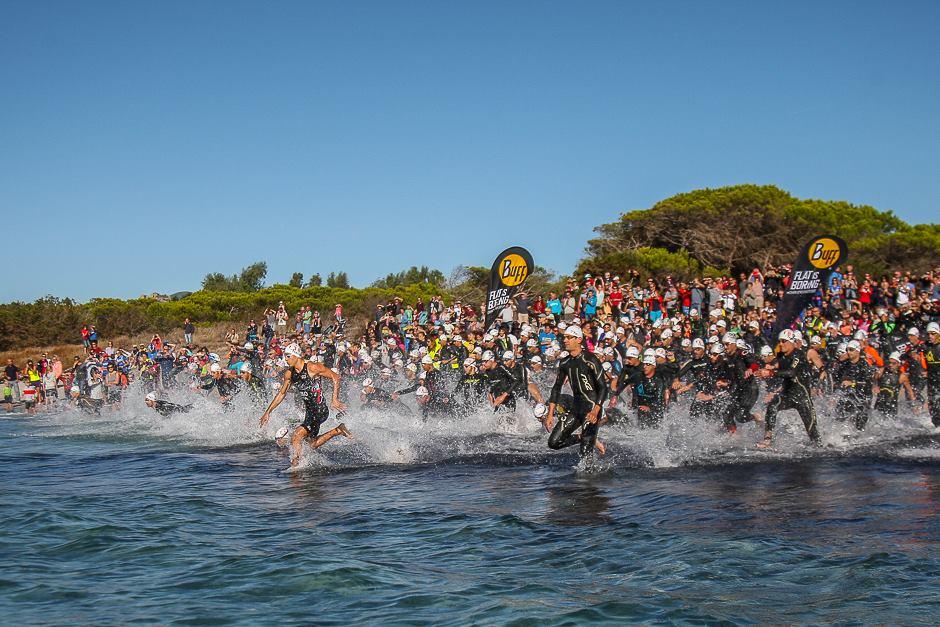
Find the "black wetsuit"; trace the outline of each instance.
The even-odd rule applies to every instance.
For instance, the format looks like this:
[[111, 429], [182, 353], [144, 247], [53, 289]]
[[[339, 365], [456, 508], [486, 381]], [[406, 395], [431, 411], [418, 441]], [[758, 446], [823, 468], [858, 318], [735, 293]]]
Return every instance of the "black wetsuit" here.
[[161, 414], [162, 416], [167, 417], [175, 413], [187, 413], [193, 408], [193, 404], [181, 405], [163, 400], [156, 400], [155, 403], [154, 410]]
[[927, 372], [926, 376], [927, 384], [927, 398], [930, 417], [934, 426], [940, 426], [940, 342], [932, 345], [926, 345], [924, 348], [924, 355], [927, 367]]
[[781, 352], [777, 357], [778, 369], [775, 375], [781, 382], [780, 388], [768, 404], [765, 419], [765, 427], [768, 433], [774, 429], [778, 412], [787, 409], [796, 409], [800, 416], [810, 439], [816, 443], [820, 441], [815, 410], [810, 393], [811, 381], [811, 371], [804, 354], [795, 349], [789, 356]]
[[727, 375], [731, 377], [730, 381], [731, 385], [729, 391], [730, 401], [724, 409], [723, 422], [729, 429], [737, 423], [746, 423], [754, 419], [751, 411], [759, 395], [759, 386], [750, 368], [753, 361], [736, 350], [735, 353], [726, 357]]
[[240, 379], [241, 383], [239, 390], [244, 389], [248, 391], [249, 397], [252, 403], [259, 404], [267, 404], [268, 400], [268, 392], [262, 379], [252, 374], [251, 378], [247, 381]]
[[460, 412], [465, 414], [469, 413], [475, 408], [483, 404], [486, 397], [487, 387], [487, 380], [485, 376], [478, 372], [471, 374], [467, 374], [462, 372], [455, 389], [455, 397], [457, 401]]
[[510, 411], [514, 411], [516, 407], [516, 381], [512, 370], [507, 368], [502, 364], [498, 364], [495, 368], [487, 373], [487, 377], [491, 393], [495, 399], [506, 393], [506, 399], [494, 409], [498, 410], [503, 409]]
[[670, 384], [670, 375], [664, 375], [657, 369], [649, 378], [641, 368], [633, 374], [627, 383], [633, 384], [638, 423], [641, 427], [652, 428], [658, 427], [661, 423], [665, 413], [666, 397]]
[[410, 415], [411, 411], [406, 405], [399, 400], [393, 398], [391, 393], [384, 389], [379, 387], [373, 387], [373, 391], [364, 395], [367, 397], [363, 403], [363, 407], [370, 407], [392, 412], [403, 415]]
[[896, 417], [898, 412], [898, 401], [901, 390], [900, 378], [901, 374], [900, 370], [894, 372], [887, 367], [877, 383], [879, 390], [875, 398], [874, 408], [876, 412], [887, 417]]
[[[567, 416], [556, 423], [549, 437], [548, 444], [549, 448], [556, 450], [580, 443], [580, 455], [584, 456], [593, 451], [597, 435], [597, 423], [586, 423], [587, 414], [597, 405], [602, 405], [608, 396], [608, 388], [601, 362], [592, 354], [584, 351], [577, 357], [568, 356], [561, 361], [555, 383], [548, 402], [558, 404], [561, 396], [562, 387], [567, 380], [573, 392], [573, 400], [571, 409]], [[581, 434], [577, 436], [574, 432], [583, 426]], [[602, 415], [598, 413], [598, 421]]]
[[428, 390], [428, 401], [421, 406], [423, 417], [426, 418], [431, 415], [440, 415], [446, 413], [449, 406], [449, 398], [446, 391], [446, 387], [443, 375], [439, 370], [433, 369], [426, 372], [423, 380], [416, 379], [413, 385], [401, 390], [396, 391], [398, 395], [414, 392], [423, 385]]
[[[692, 389], [696, 395], [700, 392], [711, 395], [717, 394], [712, 373], [711, 363], [707, 356], [694, 357], [682, 365], [677, 375], [680, 379], [688, 375], [691, 379]], [[693, 397], [689, 408], [690, 418], [697, 419], [702, 419], [714, 414], [714, 401], [704, 401]]]
[[296, 402], [302, 405], [304, 410], [304, 420], [301, 425], [307, 432], [307, 438], [312, 438], [317, 436], [322, 425], [329, 418], [329, 407], [324, 399], [322, 388], [318, 376], [314, 377], [309, 374], [307, 362], [304, 362], [300, 370], [290, 369], [291, 377], [291, 386], [294, 391]]
[[[863, 430], [869, 419], [872, 394], [872, 382], [875, 371], [861, 356], [855, 364], [849, 360], [841, 361], [834, 374], [834, 383], [839, 395], [836, 409], [841, 420], [851, 419], [858, 430]], [[848, 387], [843, 385], [849, 383]]]

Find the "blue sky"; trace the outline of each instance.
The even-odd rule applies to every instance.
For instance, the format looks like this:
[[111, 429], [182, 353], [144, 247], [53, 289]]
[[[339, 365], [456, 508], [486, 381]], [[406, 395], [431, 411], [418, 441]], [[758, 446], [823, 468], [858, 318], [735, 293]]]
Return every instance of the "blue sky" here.
[[269, 262], [268, 283], [286, 282], [292, 272], [346, 271], [360, 287], [389, 272], [424, 264], [449, 272], [457, 264], [488, 265], [506, 245], [525, 245], [539, 264], [566, 273], [576, 264], [595, 226], [684, 190], [740, 183], [773, 183], [799, 196], [846, 200], [892, 210], [910, 222], [936, 222], [940, 185], [940, 45], [936, 36], [940, 2], [471, 2], [4, 2], [0, 7], [0, 204], [8, 269], [0, 286], [0, 301], [30, 300], [45, 294], [87, 298], [196, 289], [207, 272], [233, 273], [257, 259]]

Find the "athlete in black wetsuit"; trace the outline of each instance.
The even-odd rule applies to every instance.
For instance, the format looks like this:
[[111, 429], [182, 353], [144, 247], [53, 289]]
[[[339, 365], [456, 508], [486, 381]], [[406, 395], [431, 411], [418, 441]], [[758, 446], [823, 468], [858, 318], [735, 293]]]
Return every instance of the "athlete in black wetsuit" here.
[[299, 462], [303, 440], [310, 438], [314, 438], [311, 444], [314, 449], [318, 448], [334, 437], [342, 435], [348, 438], [353, 437], [343, 423], [323, 434], [318, 436], [321, 425], [326, 421], [329, 415], [329, 408], [324, 400], [319, 379], [323, 377], [330, 379], [333, 385], [332, 407], [339, 411], [343, 411], [347, 408], [339, 399], [340, 376], [322, 364], [304, 361], [298, 344], [292, 344], [285, 349], [284, 354], [288, 367], [284, 374], [284, 379], [276, 395], [260, 418], [260, 426], [265, 426], [269, 419], [271, 413], [282, 401], [290, 388], [294, 387], [297, 399], [301, 402], [304, 408], [304, 422], [295, 430], [291, 440], [292, 448], [291, 466], [296, 466]]
[[[557, 378], [550, 394], [548, 413], [546, 417], [546, 427], [552, 429], [548, 442], [549, 448], [556, 450], [580, 443], [580, 453], [583, 458], [593, 450], [597, 436], [597, 423], [601, 417], [602, 405], [608, 396], [608, 388], [601, 363], [595, 356], [584, 350], [583, 343], [583, 333], [579, 327], [572, 325], [566, 329], [564, 337], [565, 348], [570, 354], [560, 362]], [[567, 380], [573, 392], [573, 405], [566, 419], [554, 424], [554, 413], [561, 394], [562, 387]], [[581, 427], [581, 434], [573, 433]]]
[[751, 411], [759, 395], [759, 386], [753, 374], [752, 366], [757, 365], [751, 356], [744, 352], [750, 353], [750, 345], [741, 339], [732, 343], [726, 343], [726, 353], [725, 357], [726, 373], [730, 381], [729, 391], [730, 401], [724, 409], [723, 421], [726, 428], [732, 433], [736, 431], [736, 424], [749, 422], [754, 420], [754, 416]]
[[768, 448], [772, 442], [772, 432], [776, 424], [777, 413], [782, 410], [795, 409], [799, 414], [809, 437], [815, 443], [820, 443], [815, 410], [810, 392], [812, 381], [811, 368], [804, 356], [797, 350], [792, 331], [786, 328], [779, 335], [781, 350], [777, 359], [778, 367], [774, 375], [781, 383], [779, 390], [775, 392], [768, 404], [765, 416], [765, 434], [763, 442], [757, 444], [761, 448]]
[[926, 364], [927, 394], [927, 404], [932, 423], [936, 427], [940, 427], [940, 325], [936, 322], [931, 322], [927, 327], [928, 342], [924, 349], [924, 356]]
[[671, 374], [665, 375], [659, 372], [655, 356], [647, 353], [643, 359], [643, 365], [639, 371], [635, 371], [627, 381], [627, 385], [632, 385], [634, 390], [634, 398], [639, 426], [645, 428], [655, 428], [661, 424], [669, 398], [671, 385], [670, 378]]
[[180, 413], [187, 413], [193, 408], [193, 404], [181, 405], [163, 400], [156, 399], [155, 394], [151, 393], [145, 397], [145, 404], [156, 411], [164, 417], [168, 417], [173, 414]]
[[454, 394], [457, 412], [464, 415], [471, 413], [473, 409], [483, 404], [486, 398], [487, 390], [486, 378], [478, 371], [477, 363], [471, 358], [464, 360], [461, 374], [456, 385]]
[[834, 382], [839, 394], [837, 405], [837, 411], [841, 420], [851, 419], [858, 430], [863, 430], [869, 420], [872, 395], [872, 387], [875, 369], [867, 363], [865, 359], [861, 357], [861, 349], [858, 342], [854, 340], [848, 343], [847, 352], [848, 358], [837, 366], [833, 376]]

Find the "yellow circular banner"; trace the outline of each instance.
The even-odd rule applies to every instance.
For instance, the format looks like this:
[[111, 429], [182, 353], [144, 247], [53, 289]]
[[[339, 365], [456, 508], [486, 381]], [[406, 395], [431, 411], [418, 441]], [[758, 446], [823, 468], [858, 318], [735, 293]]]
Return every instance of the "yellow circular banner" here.
[[520, 255], [512, 253], [502, 258], [499, 263], [499, 274], [502, 284], [508, 287], [513, 287], [523, 283], [528, 276], [529, 272], [529, 267], [525, 260]]
[[813, 241], [810, 245], [808, 251], [808, 261], [816, 268], [821, 270], [830, 268], [838, 261], [841, 255], [841, 249], [838, 243], [831, 239], [826, 237], [822, 237]]

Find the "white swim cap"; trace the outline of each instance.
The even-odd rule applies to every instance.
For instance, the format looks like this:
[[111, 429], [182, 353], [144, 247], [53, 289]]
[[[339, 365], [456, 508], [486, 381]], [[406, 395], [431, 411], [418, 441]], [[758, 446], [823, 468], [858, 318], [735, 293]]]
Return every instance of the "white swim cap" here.
[[612, 366], [610, 362], [603, 362], [602, 366], [603, 370], [608, 371], [612, 370]]
[[536, 418], [540, 419], [545, 416], [548, 412], [548, 408], [544, 404], [540, 403], [536, 404], [533, 410]]
[[849, 341], [847, 345], [846, 346], [846, 350], [856, 350], [856, 351], [860, 350], [861, 346], [859, 342], [853, 339], [854, 340]]
[[[154, 392], [150, 392], [145, 396], [145, 400], [148, 401], [156, 401], [157, 397], [155, 393]], [[74, 386], [72, 388], [72, 392], [74, 393], [79, 392], [79, 388]]]
[[667, 329], [663, 330], [661, 334], [661, 338], [665, 340], [670, 338], [674, 335], [672, 330], [667, 328]]
[[693, 349], [704, 349], [705, 345], [704, 341], [700, 338], [696, 338], [692, 341], [691, 345]]
[[666, 358], [667, 356], [666, 351], [664, 348], [660, 347], [655, 349], [655, 356], [658, 358]]
[[893, 351], [889, 356], [889, 361], [896, 361], [900, 363], [901, 359], [901, 353], [897, 351]]
[[[77, 386], [73, 385], [70, 389], [70, 393], [75, 394], [80, 394], [80, 388]], [[155, 400], [156, 397], [152, 393], [147, 395], [149, 398], [152, 394]]]
[[692, 343], [690, 339], [688, 338], [683, 338], [680, 345], [683, 347], [690, 347]]
[[936, 322], [930, 322], [927, 326], [926, 331], [928, 334], [933, 333], [940, 333], [940, 325]]
[[374, 382], [371, 378], [367, 378], [362, 381], [362, 386], [364, 389], [372, 386]]
[[726, 333], [722, 336], [721, 343], [725, 344], [729, 344], [737, 342], [735, 336], [731, 333]]
[[253, 369], [250, 363], [243, 363], [240, 368], [240, 372], [243, 373], [252, 373]]
[[495, 356], [493, 352], [488, 350], [483, 352], [482, 357], [482, 361], [486, 362], [489, 361], [495, 360]]
[[626, 358], [639, 358], [640, 354], [639, 349], [635, 346], [629, 346], [626, 351]]
[[433, 359], [428, 355], [424, 355], [421, 360], [421, 364], [424, 365], [432, 365], [433, 363]]
[[409, 363], [405, 368], [413, 372], [417, 371], [417, 367], [416, 364], [412, 363]]
[[530, 358], [530, 362], [533, 364], [541, 364], [542, 360], [540, 356], [537, 355]]
[[566, 336], [578, 338], [580, 339], [584, 337], [583, 331], [579, 326], [575, 325], [570, 325], [565, 329], [564, 334]]
[[279, 440], [286, 437], [289, 433], [289, 428], [285, 426], [278, 429], [275, 435], [275, 440]]
[[710, 353], [714, 355], [719, 355], [724, 353], [724, 346], [720, 343], [716, 343], [711, 346]]
[[297, 357], [302, 357], [302, 352], [299, 345], [293, 342], [284, 349], [284, 353], [285, 359], [292, 356]]
[[641, 362], [645, 365], [651, 365], [655, 366], [656, 364], [656, 360], [655, 355], [647, 354], [643, 356], [643, 362]]
[[794, 342], [795, 338], [793, 331], [789, 329], [784, 329], [779, 333], [778, 337], [779, 341], [784, 342]]
[[210, 369], [209, 369], [211, 373], [216, 373], [221, 371], [221, 365], [216, 362], [211, 364]]
[[248, 350], [252, 350], [254, 349], [254, 345], [250, 342], [246, 342], [244, 345], [244, 349]]
[[467, 357], [463, 362], [463, 366], [466, 367], [476, 366], [476, 361], [472, 358]]
[[414, 394], [418, 397], [424, 397], [429, 396], [429, 393], [426, 387], [423, 386], [419, 386]]
[[511, 351], [505, 351], [502, 356], [502, 360], [507, 361], [516, 359], [515, 358], [515, 354]]
[[766, 345], [761, 348], [760, 353], [762, 357], [770, 356], [773, 355], [773, 350], [770, 346], [766, 346]]

